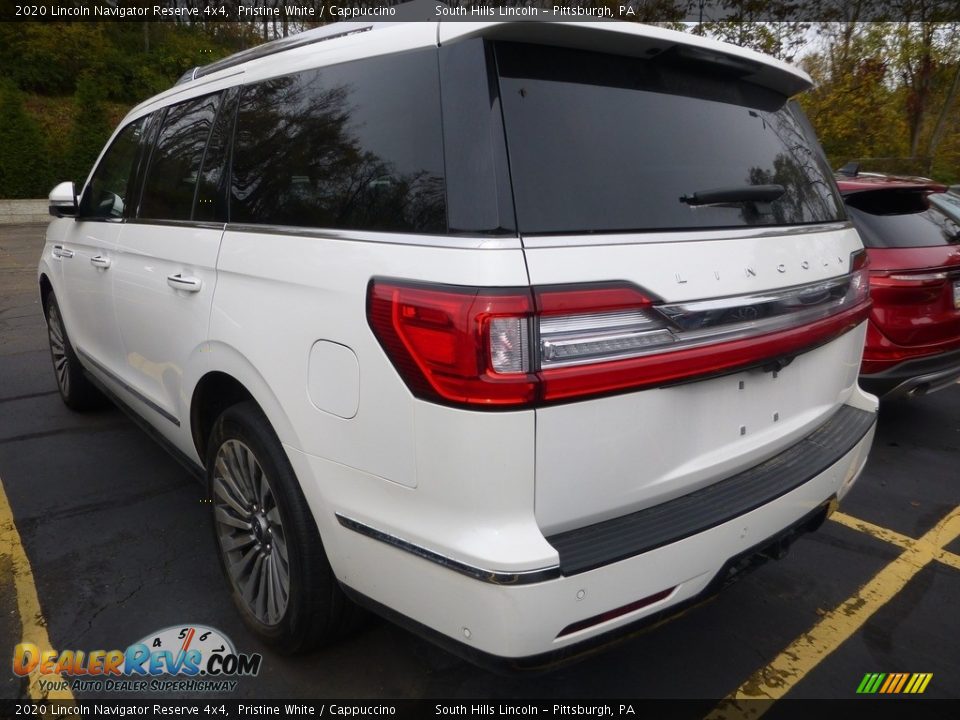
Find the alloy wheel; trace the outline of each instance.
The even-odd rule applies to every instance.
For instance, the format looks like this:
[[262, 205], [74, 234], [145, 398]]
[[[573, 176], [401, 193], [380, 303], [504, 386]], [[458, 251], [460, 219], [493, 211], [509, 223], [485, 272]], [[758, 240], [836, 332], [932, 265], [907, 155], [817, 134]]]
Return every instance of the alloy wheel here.
[[219, 447], [215, 460], [213, 482], [213, 499], [217, 538], [231, 579], [248, 609], [260, 623], [270, 626], [277, 625], [284, 616], [290, 597], [290, 567], [285, 535], [278, 506], [269, 480], [252, 450], [240, 440], [228, 439]]
[[51, 352], [59, 389], [64, 396], [68, 396], [70, 388], [69, 359], [66, 350], [65, 334], [57, 306], [51, 303], [48, 313], [48, 333]]

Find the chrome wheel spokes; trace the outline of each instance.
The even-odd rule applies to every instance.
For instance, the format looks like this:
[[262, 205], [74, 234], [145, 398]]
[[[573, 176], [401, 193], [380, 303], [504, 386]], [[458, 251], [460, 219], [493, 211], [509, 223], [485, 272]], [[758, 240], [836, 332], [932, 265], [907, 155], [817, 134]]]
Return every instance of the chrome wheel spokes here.
[[213, 498], [217, 537], [231, 578], [247, 607], [259, 621], [267, 625], [278, 625], [286, 610], [290, 591], [290, 572], [285, 535], [275, 497], [267, 477], [253, 452], [241, 441], [230, 439], [221, 445], [214, 461]]
[[66, 352], [65, 334], [58, 310], [55, 305], [51, 305], [48, 312], [48, 334], [52, 357], [59, 388], [64, 396], [69, 395], [69, 385], [68, 358]]

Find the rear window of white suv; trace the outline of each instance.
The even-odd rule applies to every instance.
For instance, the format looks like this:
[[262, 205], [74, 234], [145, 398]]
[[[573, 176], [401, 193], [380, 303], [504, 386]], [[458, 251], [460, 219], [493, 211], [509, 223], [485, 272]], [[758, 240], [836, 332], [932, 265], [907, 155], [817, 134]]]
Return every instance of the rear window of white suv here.
[[[524, 44], [498, 43], [496, 53], [518, 223], [521, 233], [584, 233], [822, 223], [846, 218], [824, 157], [800, 108], [781, 95], [738, 79], [734, 71], [670, 56], [642, 59]], [[752, 186], [780, 186], [784, 190], [774, 199], [742, 200]], [[720, 203], [688, 202], [680, 198], [721, 189]]]

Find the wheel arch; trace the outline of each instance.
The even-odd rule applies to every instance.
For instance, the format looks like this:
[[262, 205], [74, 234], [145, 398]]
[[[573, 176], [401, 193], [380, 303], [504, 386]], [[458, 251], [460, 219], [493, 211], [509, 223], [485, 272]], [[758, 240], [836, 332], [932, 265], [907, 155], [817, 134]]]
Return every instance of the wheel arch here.
[[211, 344], [204, 353], [217, 358], [218, 364], [202, 373], [192, 390], [189, 412], [191, 438], [202, 465], [205, 463], [207, 444], [215, 421], [226, 408], [240, 402], [251, 401], [259, 408], [282, 443], [289, 443], [299, 446], [293, 427], [277, 398], [263, 377], [235, 349], [219, 344]]
[[41, 272], [38, 281], [39, 291], [42, 309], [46, 318], [47, 305], [48, 299], [53, 290], [52, 283], [45, 272]]

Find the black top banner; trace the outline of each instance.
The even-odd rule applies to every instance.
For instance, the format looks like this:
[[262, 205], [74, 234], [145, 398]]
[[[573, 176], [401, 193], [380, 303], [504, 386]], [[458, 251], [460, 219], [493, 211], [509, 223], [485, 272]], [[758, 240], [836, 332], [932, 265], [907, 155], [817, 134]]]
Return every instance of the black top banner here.
[[364, 700], [356, 699], [322, 700], [265, 699], [153, 700], [0, 700], [0, 718], [35, 717], [78, 718], [158, 718], [183, 717], [236, 719], [241, 718], [329, 718], [333, 720], [360, 718], [419, 720], [426, 718], [470, 718], [491, 720], [505, 718], [552, 718], [576, 720], [592, 720], [596, 718], [637, 718], [663, 720], [699, 719], [726, 720], [763, 717], [767, 720], [805, 720], [823, 713], [851, 720], [956, 719], [960, 710], [960, 700], [917, 700], [884, 699], [840, 700], [747, 700], [743, 701], [622, 699], [612, 700], [580, 699], [549, 700], [541, 699], [503, 701], [478, 699], [448, 700]]
[[340, 21], [377, 21], [400, 22], [433, 21], [540, 20], [544, 21], [617, 20], [653, 22], [960, 22], [960, 3], [956, 0], [878, 0], [867, 3], [862, 0], [600, 0], [449, 0], [445, 2], [434, 0], [259, 0], [78, 0], [36, 1], [0, 0], [0, 21], [16, 22], [43, 21], [122, 21], [191, 23], [268, 21], [316, 24]]

